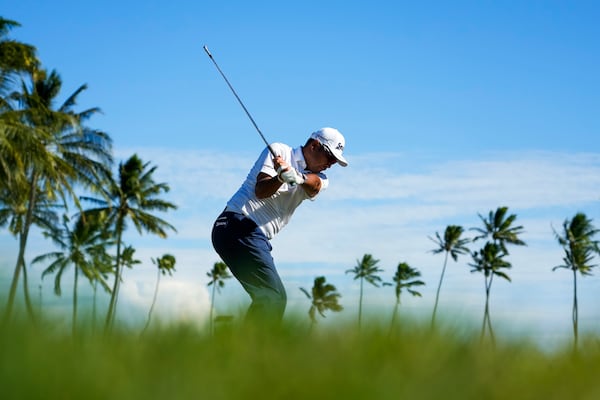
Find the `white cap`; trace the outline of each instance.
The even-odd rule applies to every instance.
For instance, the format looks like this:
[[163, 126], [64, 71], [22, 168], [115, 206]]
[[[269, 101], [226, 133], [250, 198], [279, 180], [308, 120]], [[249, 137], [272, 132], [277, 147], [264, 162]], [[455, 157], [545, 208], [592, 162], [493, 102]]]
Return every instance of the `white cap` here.
[[341, 166], [345, 167], [349, 164], [342, 154], [344, 149], [345, 144], [345, 140], [343, 136], [337, 129], [328, 127], [324, 127], [316, 131], [311, 134], [310, 138], [318, 140], [322, 145], [326, 147], [337, 160], [337, 161]]

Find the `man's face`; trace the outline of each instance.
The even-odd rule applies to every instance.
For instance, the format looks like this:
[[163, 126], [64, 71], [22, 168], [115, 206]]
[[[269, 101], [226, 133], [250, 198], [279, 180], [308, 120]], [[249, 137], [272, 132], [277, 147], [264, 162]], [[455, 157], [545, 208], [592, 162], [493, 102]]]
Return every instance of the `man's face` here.
[[316, 140], [314, 140], [307, 146], [305, 146], [305, 152], [304, 154], [307, 165], [307, 169], [313, 172], [317, 173], [325, 170], [329, 168], [337, 162], [336, 158], [332, 155], [328, 148]]

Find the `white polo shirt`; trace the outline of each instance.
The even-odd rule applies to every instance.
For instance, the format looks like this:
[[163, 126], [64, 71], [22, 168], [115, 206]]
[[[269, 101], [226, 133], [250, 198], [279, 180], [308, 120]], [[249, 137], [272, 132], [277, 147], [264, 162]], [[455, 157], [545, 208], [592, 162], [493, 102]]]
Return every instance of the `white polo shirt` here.
[[[273, 162], [273, 157], [266, 147], [252, 168], [243, 184], [227, 203], [226, 210], [241, 213], [252, 219], [269, 239], [273, 238], [289, 221], [296, 208], [306, 199], [314, 200], [316, 196], [311, 198], [300, 185], [291, 185], [284, 183], [270, 198], [258, 199], [255, 194], [255, 187], [258, 175], [261, 171], [273, 177], [277, 175]], [[295, 168], [300, 172], [306, 173], [306, 163], [300, 146], [294, 149], [287, 145], [282, 143], [272, 143], [271, 147], [277, 155], [281, 156], [291, 167]], [[328, 180], [325, 174], [319, 173], [322, 182], [321, 191], [327, 188]]]

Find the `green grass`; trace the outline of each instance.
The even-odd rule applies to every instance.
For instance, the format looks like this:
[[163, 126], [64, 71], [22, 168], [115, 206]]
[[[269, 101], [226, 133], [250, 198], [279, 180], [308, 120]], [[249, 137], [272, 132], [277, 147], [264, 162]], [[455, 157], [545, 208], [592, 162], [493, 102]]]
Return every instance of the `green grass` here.
[[590, 338], [581, 343], [581, 350], [574, 355], [569, 346], [549, 352], [524, 342], [482, 343], [475, 332], [471, 335], [443, 329], [434, 332], [422, 327], [410, 327], [390, 335], [387, 329], [374, 327], [357, 332], [355, 325], [330, 327], [318, 326], [310, 335], [305, 321], [291, 320], [275, 333], [234, 327], [219, 332], [213, 337], [192, 327], [183, 325], [156, 329], [140, 336], [139, 331], [118, 330], [106, 337], [86, 332], [75, 338], [49, 321], [37, 328], [28, 323], [16, 322], [0, 331], [0, 392], [3, 399], [257, 399], [559, 399], [600, 399], [600, 347], [598, 339]]

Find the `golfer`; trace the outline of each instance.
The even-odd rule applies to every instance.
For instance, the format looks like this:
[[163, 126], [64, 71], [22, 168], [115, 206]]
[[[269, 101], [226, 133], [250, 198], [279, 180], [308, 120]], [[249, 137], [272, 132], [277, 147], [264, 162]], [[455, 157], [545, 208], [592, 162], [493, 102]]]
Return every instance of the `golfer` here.
[[212, 230], [212, 242], [216, 251], [252, 299], [246, 317], [246, 321], [263, 321], [279, 323], [283, 316], [286, 305], [286, 292], [277, 271], [272, 257], [270, 240], [287, 224], [296, 208], [306, 199], [314, 200], [320, 192], [328, 187], [328, 179], [323, 171], [337, 163], [344, 167], [348, 164], [343, 155], [345, 140], [342, 134], [336, 129], [326, 127], [313, 132], [303, 147], [292, 148], [283, 143], [273, 143], [270, 147], [276, 156], [272, 155], [268, 146], [261, 154], [241, 186], [228, 202], [226, 208], [216, 220]]

